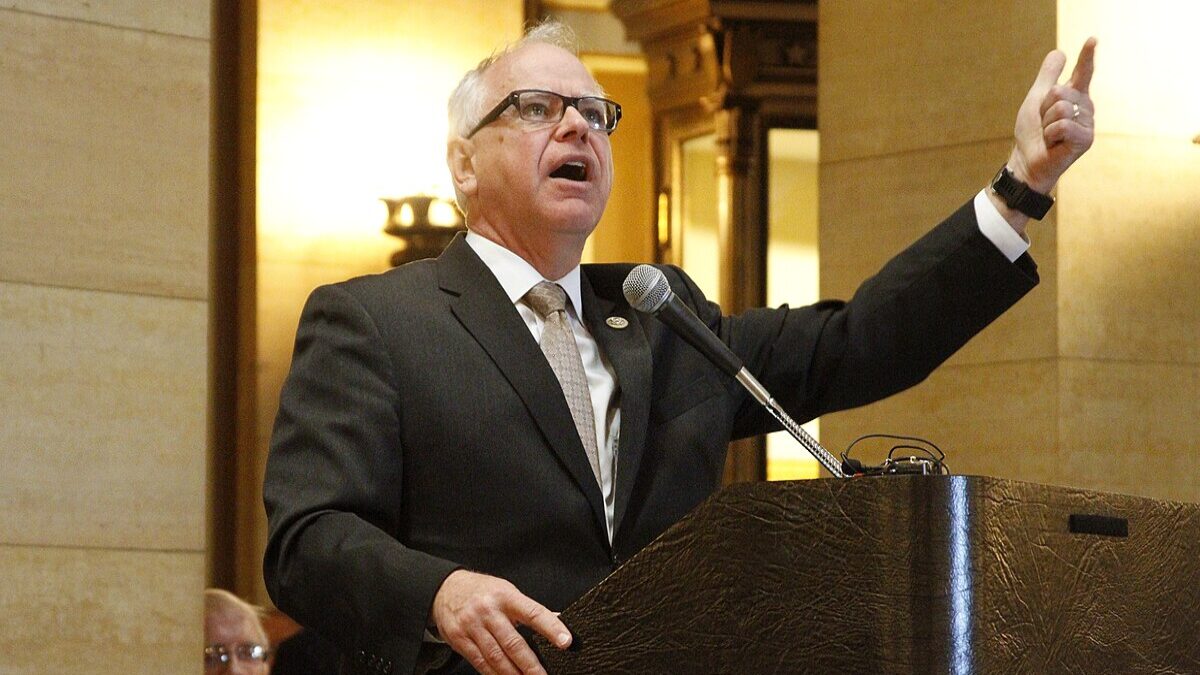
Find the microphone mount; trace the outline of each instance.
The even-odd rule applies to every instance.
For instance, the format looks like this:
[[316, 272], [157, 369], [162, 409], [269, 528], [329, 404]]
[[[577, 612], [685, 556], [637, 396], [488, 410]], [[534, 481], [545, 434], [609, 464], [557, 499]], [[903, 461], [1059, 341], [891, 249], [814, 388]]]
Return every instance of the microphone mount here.
[[[945, 475], [949, 473], [949, 469], [945, 462], [945, 453], [935, 444], [923, 438], [890, 434], [868, 434], [853, 441], [841, 454], [843, 471], [851, 476], [918, 475]], [[889, 451], [885, 460], [880, 465], [867, 465], [857, 459], [853, 458], [849, 455], [859, 443], [871, 439], [883, 439], [897, 442]]]

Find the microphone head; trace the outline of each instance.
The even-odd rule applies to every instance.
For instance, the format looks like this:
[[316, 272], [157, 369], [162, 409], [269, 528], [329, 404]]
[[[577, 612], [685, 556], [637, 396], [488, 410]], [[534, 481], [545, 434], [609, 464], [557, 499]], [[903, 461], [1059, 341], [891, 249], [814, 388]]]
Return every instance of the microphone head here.
[[642, 264], [634, 268], [627, 276], [623, 283], [623, 294], [632, 307], [639, 311], [652, 314], [658, 310], [671, 294], [669, 283], [661, 270], [650, 265]]

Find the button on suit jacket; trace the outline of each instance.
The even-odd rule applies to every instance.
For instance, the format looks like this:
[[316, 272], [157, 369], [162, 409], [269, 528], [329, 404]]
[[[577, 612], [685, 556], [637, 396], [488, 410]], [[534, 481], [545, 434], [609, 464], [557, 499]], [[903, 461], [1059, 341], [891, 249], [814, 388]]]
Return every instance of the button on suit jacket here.
[[[632, 264], [602, 264], [582, 266], [583, 319], [616, 372], [622, 421], [617, 452], [614, 542], [608, 543], [601, 496], [558, 382], [533, 338], [493, 275], [460, 237], [438, 258], [315, 290], [300, 319], [291, 371], [284, 385], [263, 488], [270, 523], [264, 574], [270, 594], [282, 611], [335, 640], [365, 671], [412, 673], [437, 588], [459, 566], [503, 577], [551, 610], [560, 611], [717, 489], [730, 439], [776, 430], [775, 422], [736, 385], [654, 318], [638, 314], [625, 302], [620, 287]], [[970, 202], [868, 280], [849, 302], [827, 301], [809, 307], [762, 309], [725, 317], [678, 268], [662, 267], [675, 293], [731, 348], [795, 418], [802, 420], [877, 400], [915, 384], [1037, 283], [1036, 269], [1028, 255], [1011, 264], [978, 230]], [[614, 315], [630, 322], [623, 330], [605, 324]]]

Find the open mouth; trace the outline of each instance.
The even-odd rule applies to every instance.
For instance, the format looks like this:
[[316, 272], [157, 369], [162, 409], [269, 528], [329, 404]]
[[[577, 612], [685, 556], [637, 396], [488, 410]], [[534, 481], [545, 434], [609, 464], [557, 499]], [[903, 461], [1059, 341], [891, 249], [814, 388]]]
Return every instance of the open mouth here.
[[550, 174], [551, 178], [561, 178], [569, 180], [582, 182], [587, 180], [587, 169], [585, 163], [578, 161], [572, 161], [564, 164]]

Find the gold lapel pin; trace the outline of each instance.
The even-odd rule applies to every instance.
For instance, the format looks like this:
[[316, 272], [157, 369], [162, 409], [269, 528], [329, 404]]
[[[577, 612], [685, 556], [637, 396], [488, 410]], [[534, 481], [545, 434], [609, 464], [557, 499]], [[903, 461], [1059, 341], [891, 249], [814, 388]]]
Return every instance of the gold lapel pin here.
[[623, 329], [629, 326], [629, 321], [623, 317], [615, 316], [606, 318], [606, 324], [610, 327], [616, 329]]

